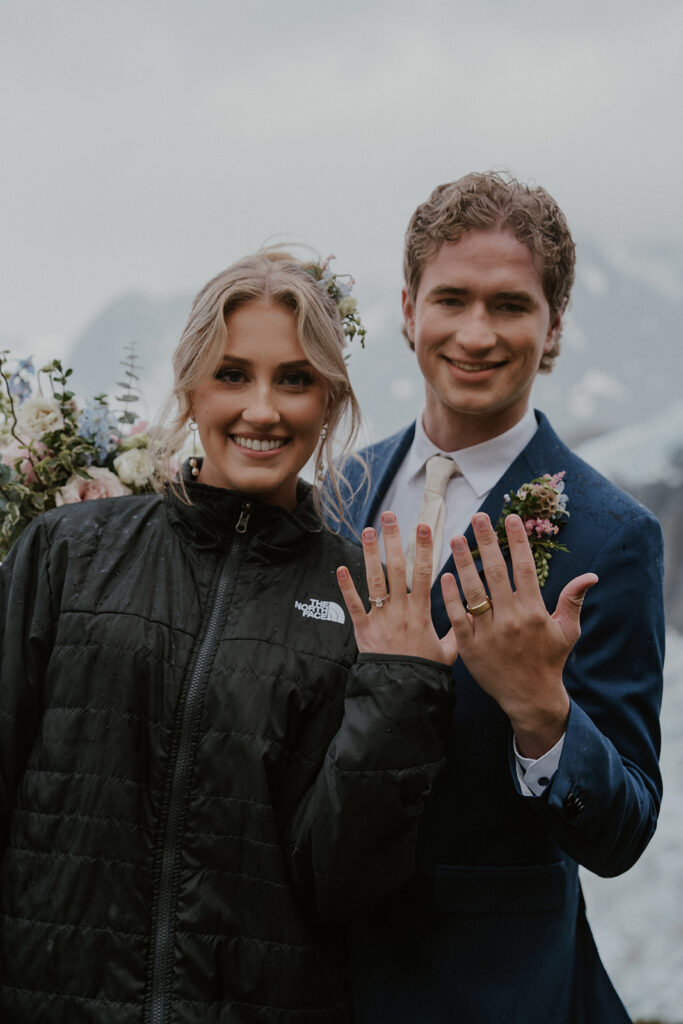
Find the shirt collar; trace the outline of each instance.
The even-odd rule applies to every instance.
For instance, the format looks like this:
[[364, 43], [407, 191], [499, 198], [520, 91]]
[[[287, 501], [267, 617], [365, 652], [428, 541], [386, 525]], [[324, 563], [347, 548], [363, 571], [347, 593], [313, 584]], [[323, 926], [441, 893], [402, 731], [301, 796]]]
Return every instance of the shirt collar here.
[[414, 480], [423, 469], [428, 459], [436, 453], [449, 456], [456, 461], [463, 475], [477, 496], [482, 497], [487, 494], [529, 442], [538, 428], [533, 410], [530, 406], [524, 415], [513, 427], [501, 434], [484, 442], [463, 449], [447, 452], [437, 447], [428, 437], [423, 426], [423, 409], [417, 420], [414, 439], [406, 459], [407, 480]]

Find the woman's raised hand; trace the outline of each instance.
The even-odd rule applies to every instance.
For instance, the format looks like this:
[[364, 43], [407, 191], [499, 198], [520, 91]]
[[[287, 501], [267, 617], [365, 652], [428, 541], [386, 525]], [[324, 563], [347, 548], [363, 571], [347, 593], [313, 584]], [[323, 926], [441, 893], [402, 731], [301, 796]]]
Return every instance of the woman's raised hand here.
[[410, 594], [407, 589], [405, 561], [397, 518], [391, 511], [385, 511], [381, 517], [386, 556], [387, 574], [386, 581], [380, 556], [376, 531], [370, 526], [363, 531], [362, 540], [368, 589], [371, 604], [370, 611], [366, 611], [347, 568], [342, 566], [337, 571], [338, 583], [353, 625], [359, 651], [404, 656], [416, 656], [451, 665], [459, 654], [453, 629], [441, 639], [437, 636], [431, 619], [430, 596], [432, 573], [432, 536], [428, 525], [418, 525], [416, 539], [416, 554], [413, 572], [413, 588]]

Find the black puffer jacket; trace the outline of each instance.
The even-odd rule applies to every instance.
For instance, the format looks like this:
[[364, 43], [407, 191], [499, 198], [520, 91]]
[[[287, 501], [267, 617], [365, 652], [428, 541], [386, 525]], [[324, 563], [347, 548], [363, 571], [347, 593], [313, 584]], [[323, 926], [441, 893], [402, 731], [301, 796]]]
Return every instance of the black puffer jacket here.
[[174, 1022], [260, 1022], [333, 1024], [349, 1021], [340, 921], [409, 876], [424, 792], [440, 768], [452, 697], [449, 671], [422, 660], [357, 655], [349, 620], [341, 608], [334, 567], [346, 562], [357, 580], [362, 577], [360, 551], [321, 528], [308, 494], [295, 513], [257, 503], [248, 509], [239, 495], [194, 484], [192, 506], [152, 496], [94, 501], [49, 513], [31, 525], [0, 570], [0, 612], [3, 631], [0, 670], [0, 1021], [27, 1024], [168, 1024]]

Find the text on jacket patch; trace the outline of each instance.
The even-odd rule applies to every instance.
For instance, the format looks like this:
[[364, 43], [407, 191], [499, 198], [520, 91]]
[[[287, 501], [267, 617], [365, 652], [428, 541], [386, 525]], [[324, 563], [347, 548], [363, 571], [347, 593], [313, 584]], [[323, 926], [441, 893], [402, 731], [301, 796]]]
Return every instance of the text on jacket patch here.
[[332, 601], [310, 598], [308, 604], [295, 600], [294, 607], [302, 613], [305, 618], [311, 618], [328, 621], [337, 622], [341, 624], [345, 623], [345, 614], [340, 605]]

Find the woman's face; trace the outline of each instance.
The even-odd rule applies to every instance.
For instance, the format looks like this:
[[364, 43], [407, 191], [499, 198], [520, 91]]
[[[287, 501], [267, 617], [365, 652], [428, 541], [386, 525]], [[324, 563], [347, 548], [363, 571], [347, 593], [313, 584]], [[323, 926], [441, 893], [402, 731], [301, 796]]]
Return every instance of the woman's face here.
[[329, 384], [308, 361], [299, 341], [294, 313], [282, 306], [266, 300], [254, 300], [232, 312], [226, 318], [227, 340], [222, 363], [215, 375], [198, 386], [191, 396], [192, 415], [197, 424], [205, 456], [198, 480], [205, 484], [244, 492], [291, 510], [296, 506], [296, 489], [298, 474], [315, 450], [326, 414], [329, 398]]

